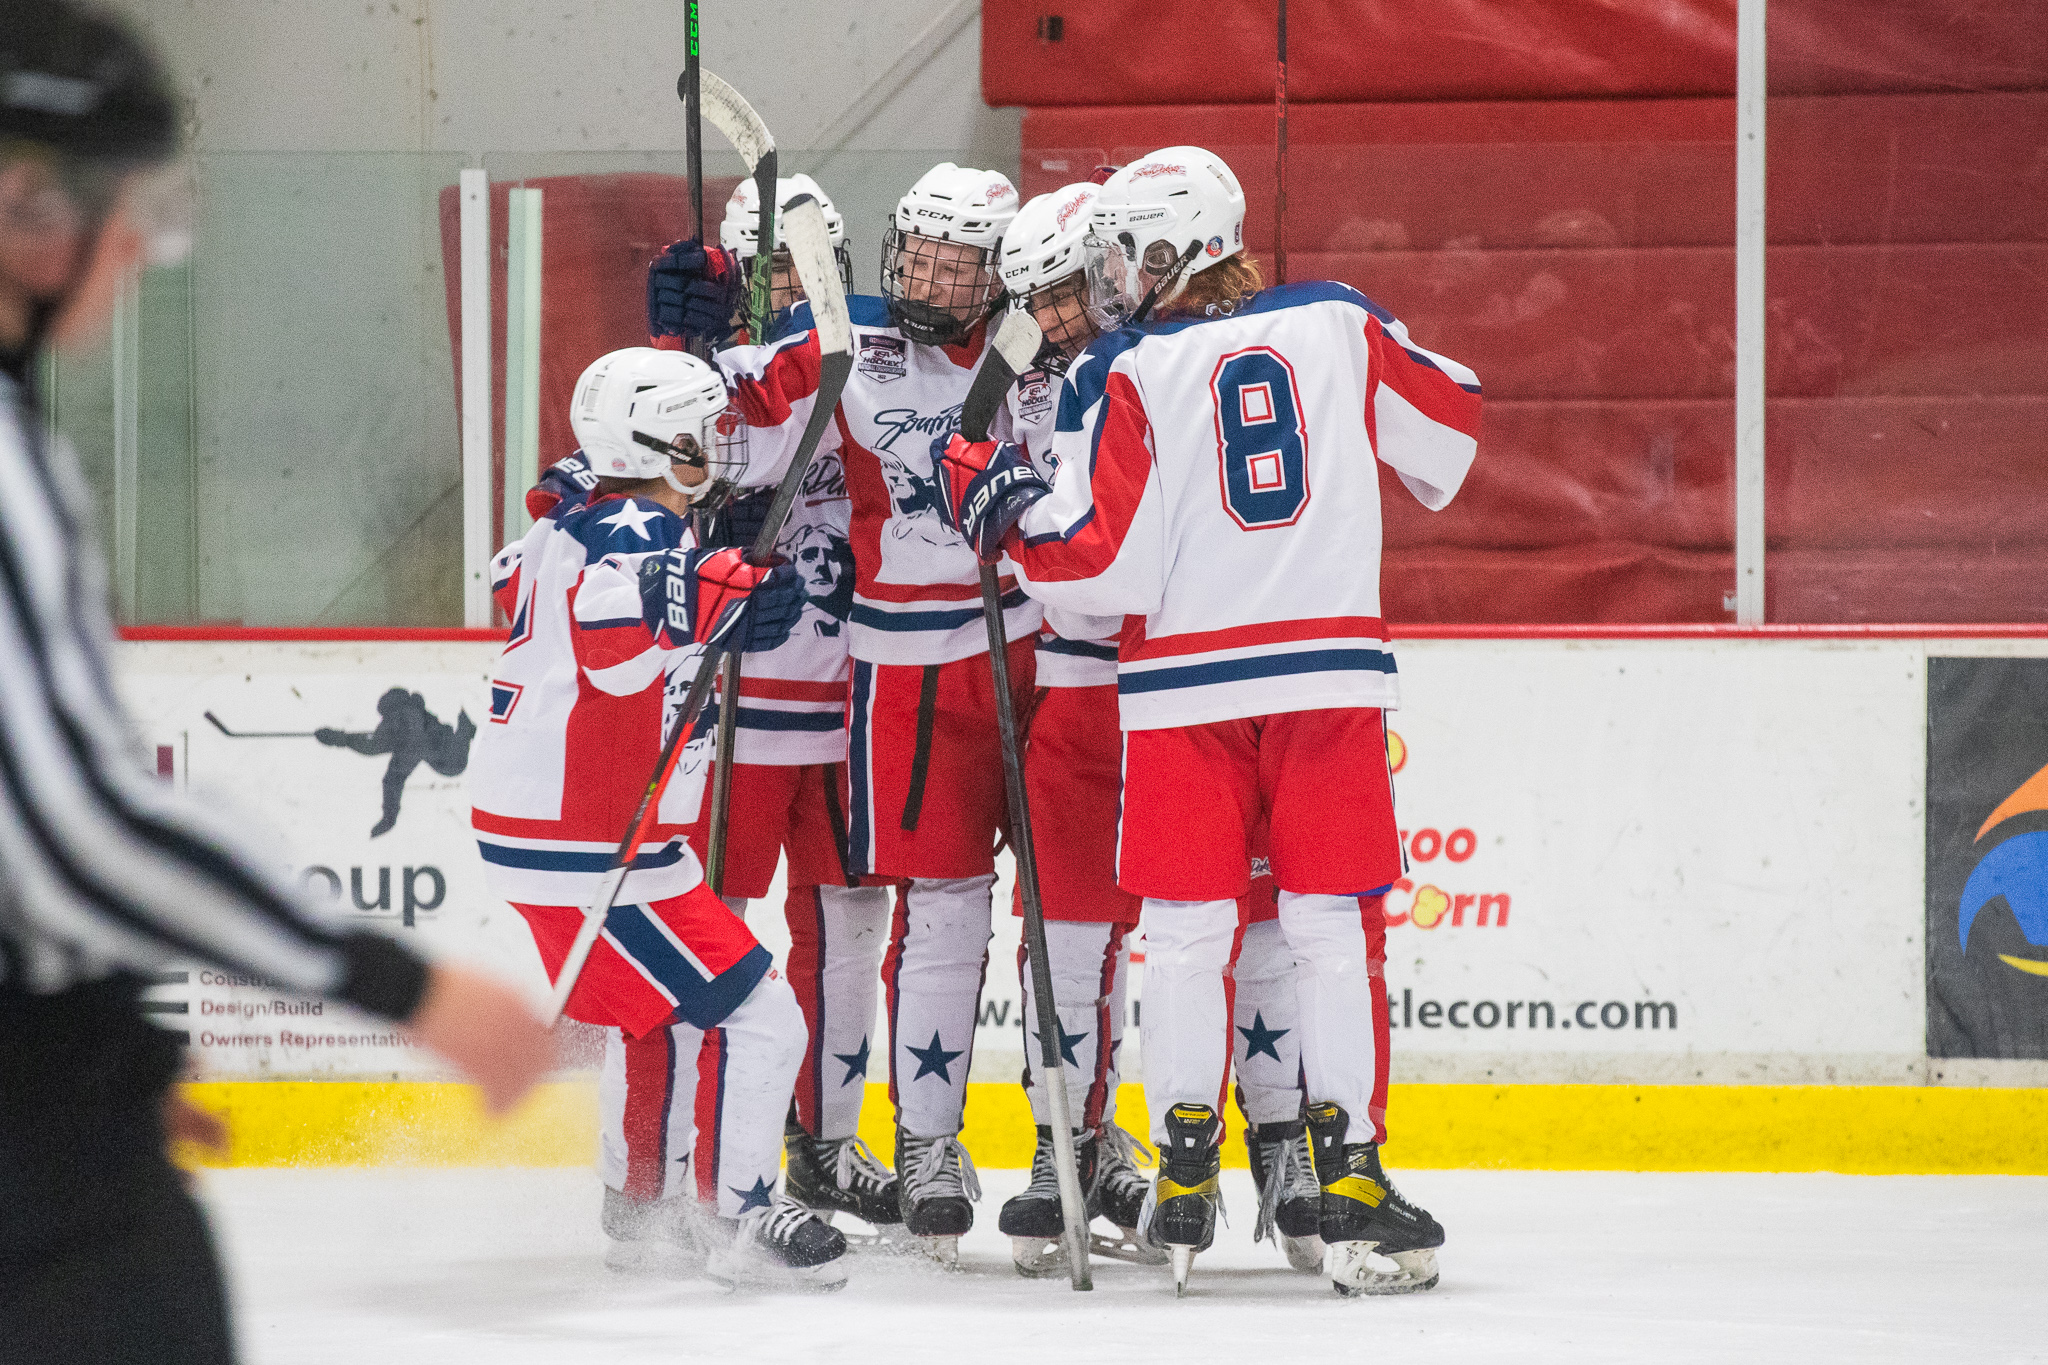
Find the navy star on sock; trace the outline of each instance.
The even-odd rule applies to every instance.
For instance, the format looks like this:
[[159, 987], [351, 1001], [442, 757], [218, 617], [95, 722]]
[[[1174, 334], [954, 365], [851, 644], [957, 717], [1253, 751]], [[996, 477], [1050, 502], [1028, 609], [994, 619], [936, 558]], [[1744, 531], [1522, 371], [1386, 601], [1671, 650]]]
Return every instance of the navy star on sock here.
[[930, 1045], [924, 1048], [906, 1045], [906, 1051], [918, 1060], [919, 1066], [911, 1080], [921, 1079], [928, 1075], [937, 1074], [945, 1084], [950, 1084], [949, 1064], [963, 1055], [963, 1051], [944, 1050], [939, 1033], [935, 1030]]
[[1278, 1040], [1289, 1033], [1289, 1029], [1270, 1029], [1264, 1024], [1261, 1012], [1256, 1012], [1252, 1028], [1238, 1027], [1237, 1031], [1244, 1035], [1247, 1046], [1247, 1060], [1262, 1053], [1271, 1056], [1276, 1062], [1280, 1060], [1276, 1045]]
[[[1060, 1048], [1064, 1064], [1079, 1067], [1075, 1047], [1089, 1036], [1086, 1032], [1070, 1034], [1065, 1031], [1063, 1024], [1059, 1024]], [[1042, 1033], [1033, 1030], [1031, 1036], [1042, 1052]]]
[[734, 1193], [740, 1196], [741, 1202], [738, 1214], [743, 1215], [752, 1209], [769, 1207], [772, 1203], [774, 1191], [764, 1179], [758, 1178], [751, 1190], [739, 1187], [727, 1187]]
[[866, 1077], [871, 1048], [869, 1039], [864, 1036], [857, 1052], [853, 1054], [833, 1054], [835, 1060], [845, 1065], [847, 1069], [842, 1086]]

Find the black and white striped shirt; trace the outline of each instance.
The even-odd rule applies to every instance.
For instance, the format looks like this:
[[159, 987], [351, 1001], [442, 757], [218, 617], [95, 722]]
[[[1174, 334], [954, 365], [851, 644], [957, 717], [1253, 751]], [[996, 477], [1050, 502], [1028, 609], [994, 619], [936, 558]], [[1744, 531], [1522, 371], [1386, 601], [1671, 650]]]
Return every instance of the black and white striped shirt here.
[[46, 995], [121, 972], [150, 972], [171, 959], [195, 959], [301, 991], [344, 999], [390, 1019], [410, 1016], [425, 988], [425, 966], [416, 955], [387, 938], [339, 926], [271, 871], [266, 858], [228, 822], [150, 776], [112, 681], [104, 567], [88, 534], [82, 485], [68, 449], [46, 440], [22, 385], [0, 372], [0, 888], [0, 990]]

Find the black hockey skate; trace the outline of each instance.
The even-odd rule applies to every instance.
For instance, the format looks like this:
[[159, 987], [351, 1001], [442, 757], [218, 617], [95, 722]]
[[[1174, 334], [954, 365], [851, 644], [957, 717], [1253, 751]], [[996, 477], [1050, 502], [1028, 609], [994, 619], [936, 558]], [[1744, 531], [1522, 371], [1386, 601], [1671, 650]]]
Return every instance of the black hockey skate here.
[[877, 1159], [858, 1138], [814, 1139], [798, 1127], [785, 1133], [786, 1166], [785, 1189], [790, 1198], [814, 1210], [828, 1223], [835, 1214], [848, 1213], [874, 1226], [883, 1242], [902, 1232], [898, 1182], [894, 1173]]
[[904, 1231], [919, 1242], [920, 1248], [947, 1266], [958, 1262], [958, 1238], [972, 1228], [973, 1202], [980, 1197], [980, 1185], [971, 1158], [956, 1135], [925, 1137], [911, 1136], [898, 1128], [895, 1167], [899, 1184], [899, 1205]]
[[1148, 1243], [1169, 1253], [1177, 1297], [1185, 1294], [1194, 1256], [1212, 1245], [1216, 1218], [1220, 1208], [1220, 1154], [1222, 1123], [1210, 1106], [1178, 1103], [1166, 1111], [1166, 1141], [1160, 1154], [1160, 1168], [1143, 1226]]
[[1312, 1104], [1307, 1112], [1316, 1168], [1322, 1191], [1321, 1235], [1329, 1250], [1328, 1269], [1335, 1291], [1343, 1296], [1404, 1294], [1433, 1288], [1439, 1280], [1435, 1251], [1446, 1240], [1442, 1227], [1425, 1211], [1402, 1197], [1382, 1170], [1377, 1144], [1344, 1142], [1350, 1118], [1338, 1104]]
[[1247, 1128], [1245, 1136], [1252, 1172], [1261, 1200], [1254, 1241], [1276, 1239], [1293, 1269], [1316, 1275], [1323, 1269], [1324, 1247], [1320, 1234], [1322, 1197], [1303, 1120], [1267, 1123]]
[[[1065, 1226], [1050, 1126], [1039, 1125], [1030, 1181], [1025, 1191], [1005, 1202], [999, 1214], [999, 1230], [1011, 1239], [1013, 1260], [1019, 1274], [1032, 1278], [1064, 1276], [1070, 1271], [1063, 1238]], [[1090, 1218], [1097, 1211], [1098, 1141], [1096, 1135], [1075, 1135], [1075, 1148], [1078, 1179]]]
[[847, 1249], [846, 1238], [811, 1210], [779, 1194], [766, 1205], [749, 1210], [737, 1219], [719, 1219], [730, 1235], [725, 1244], [710, 1256], [705, 1270], [708, 1277], [730, 1289], [784, 1289], [826, 1293], [844, 1287], [847, 1276], [841, 1260]]
[[1133, 1157], [1141, 1151], [1148, 1162], [1155, 1160], [1150, 1148], [1128, 1132], [1111, 1122], [1105, 1124], [1100, 1134], [1094, 1204], [1097, 1215], [1114, 1225], [1119, 1233], [1115, 1239], [1091, 1233], [1091, 1248], [1094, 1254], [1145, 1265], [1164, 1265], [1168, 1259], [1163, 1249], [1151, 1245], [1138, 1233], [1151, 1182], [1137, 1169]]
[[713, 1236], [708, 1217], [688, 1193], [661, 1200], [637, 1200], [609, 1187], [605, 1189], [600, 1222], [608, 1241], [605, 1257], [607, 1268], [623, 1273], [692, 1279], [703, 1272]]

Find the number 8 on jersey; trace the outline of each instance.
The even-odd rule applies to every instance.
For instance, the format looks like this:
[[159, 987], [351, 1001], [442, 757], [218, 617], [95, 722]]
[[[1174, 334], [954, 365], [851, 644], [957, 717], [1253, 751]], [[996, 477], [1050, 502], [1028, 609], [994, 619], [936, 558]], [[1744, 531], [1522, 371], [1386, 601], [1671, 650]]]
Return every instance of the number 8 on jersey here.
[[1309, 500], [1305, 456], [1305, 432], [1298, 407], [1292, 368], [1276, 351], [1261, 345], [1221, 357], [1210, 382], [1216, 413], [1222, 495], [1226, 510], [1243, 530], [1257, 530], [1293, 525]]

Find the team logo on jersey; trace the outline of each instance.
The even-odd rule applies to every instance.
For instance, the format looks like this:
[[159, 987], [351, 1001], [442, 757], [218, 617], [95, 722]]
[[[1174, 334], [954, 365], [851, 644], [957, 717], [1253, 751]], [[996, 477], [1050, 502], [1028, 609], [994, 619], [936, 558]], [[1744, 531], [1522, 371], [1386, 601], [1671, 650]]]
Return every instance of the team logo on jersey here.
[[1211, 257], [1219, 257], [1223, 254], [1224, 248], [1223, 240], [1220, 235], [1212, 237], [1206, 245], [1206, 252]]
[[857, 367], [861, 372], [877, 382], [889, 382], [905, 377], [907, 373], [907, 344], [903, 339], [874, 334], [860, 334]]
[[898, 440], [908, 433], [928, 438], [916, 448], [922, 455], [931, 438], [949, 436], [959, 428], [962, 404], [954, 404], [936, 414], [928, 416], [913, 408], [888, 409], [875, 413], [872, 419], [879, 433], [872, 446], [879, 451], [893, 451]]
[[1018, 414], [1028, 423], [1042, 418], [1050, 409], [1055, 397], [1055, 390], [1050, 376], [1040, 369], [1028, 372], [1018, 381]]

